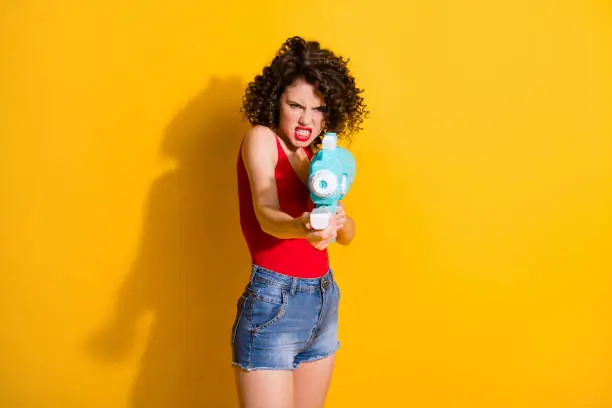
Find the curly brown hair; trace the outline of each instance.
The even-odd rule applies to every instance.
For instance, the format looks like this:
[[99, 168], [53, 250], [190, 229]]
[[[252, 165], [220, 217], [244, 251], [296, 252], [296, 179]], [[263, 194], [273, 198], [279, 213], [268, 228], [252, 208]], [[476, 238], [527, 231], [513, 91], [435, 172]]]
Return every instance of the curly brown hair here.
[[279, 100], [286, 87], [301, 78], [313, 86], [323, 99], [326, 107], [324, 115], [325, 128], [314, 143], [319, 142], [324, 131], [337, 133], [339, 138], [347, 138], [362, 129], [361, 124], [368, 114], [364, 100], [360, 94], [364, 91], [356, 87], [355, 80], [347, 66], [349, 60], [335, 54], [330, 50], [322, 49], [318, 41], [307, 41], [298, 36], [288, 38], [279, 50], [269, 66], [264, 67], [262, 74], [258, 75], [248, 85], [242, 101], [242, 112], [251, 125], [261, 125], [276, 129], [279, 124]]

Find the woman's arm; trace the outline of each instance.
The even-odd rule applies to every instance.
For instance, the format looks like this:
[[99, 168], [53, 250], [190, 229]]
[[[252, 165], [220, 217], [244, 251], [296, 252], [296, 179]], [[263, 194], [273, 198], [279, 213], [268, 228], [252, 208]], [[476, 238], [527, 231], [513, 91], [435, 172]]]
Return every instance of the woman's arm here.
[[263, 231], [272, 236], [283, 239], [294, 238], [305, 238], [308, 232], [303, 217], [295, 218], [280, 210], [275, 177], [275, 168], [277, 159], [276, 135], [268, 128], [261, 126], [255, 126], [246, 134], [241, 153], [249, 179], [252, 193], [252, 198], [256, 217]]
[[342, 245], [348, 245], [353, 239], [355, 235], [355, 225], [354, 221], [350, 216], [346, 215], [344, 208], [341, 203], [338, 203], [338, 206], [336, 214], [337, 234], [336, 242]]

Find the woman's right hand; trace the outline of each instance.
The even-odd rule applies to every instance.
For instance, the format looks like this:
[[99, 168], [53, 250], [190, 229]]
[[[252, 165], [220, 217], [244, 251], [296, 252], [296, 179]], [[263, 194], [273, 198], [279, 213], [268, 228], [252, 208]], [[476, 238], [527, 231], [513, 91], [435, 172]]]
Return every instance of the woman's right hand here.
[[336, 216], [332, 215], [328, 226], [322, 230], [313, 229], [310, 223], [310, 213], [305, 211], [299, 218], [300, 222], [304, 227], [306, 231], [305, 239], [315, 248], [320, 251], [324, 250], [333, 240], [337, 236]]

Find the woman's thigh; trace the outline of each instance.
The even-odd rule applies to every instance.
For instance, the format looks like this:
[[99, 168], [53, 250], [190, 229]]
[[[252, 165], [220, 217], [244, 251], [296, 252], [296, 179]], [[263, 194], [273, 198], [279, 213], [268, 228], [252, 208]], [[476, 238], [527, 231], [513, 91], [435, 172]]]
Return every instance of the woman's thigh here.
[[265, 370], [247, 371], [235, 366], [235, 376], [241, 408], [293, 408], [293, 372], [286, 370]]
[[294, 408], [323, 408], [331, 381], [335, 360], [335, 353], [330, 356], [319, 360], [302, 363], [294, 372], [293, 390]]

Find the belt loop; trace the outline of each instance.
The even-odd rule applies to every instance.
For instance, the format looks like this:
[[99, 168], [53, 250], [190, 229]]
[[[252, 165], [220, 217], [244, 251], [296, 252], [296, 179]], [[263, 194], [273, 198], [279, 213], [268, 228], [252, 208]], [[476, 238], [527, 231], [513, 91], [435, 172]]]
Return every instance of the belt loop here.
[[333, 275], [331, 271], [331, 269], [329, 269], [327, 273], [322, 277], [321, 281], [322, 291], [325, 292], [328, 288], [329, 287], [333, 285]]
[[252, 268], [249, 280], [250, 283], [253, 283], [253, 281], [255, 274], [257, 270], [257, 265], [253, 264], [252, 263]]
[[297, 284], [297, 278], [293, 277], [292, 280], [291, 286], [290, 295], [295, 295]]

